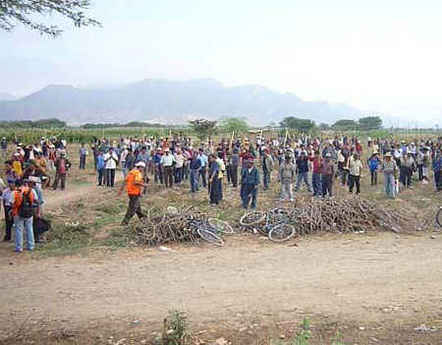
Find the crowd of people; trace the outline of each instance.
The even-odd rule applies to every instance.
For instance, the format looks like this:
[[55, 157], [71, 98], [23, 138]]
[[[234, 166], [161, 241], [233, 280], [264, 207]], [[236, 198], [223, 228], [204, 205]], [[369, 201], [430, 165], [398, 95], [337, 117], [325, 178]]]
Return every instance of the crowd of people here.
[[[436, 191], [442, 190], [442, 169], [441, 138], [436, 139], [400, 141], [382, 138], [368, 139], [364, 144], [356, 137], [338, 136], [324, 139], [307, 136], [290, 136], [286, 134], [273, 137], [256, 136], [253, 141], [246, 138], [224, 139], [217, 143], [209, 140], [196, 146], [191, 138], [185, 136], [161, 137], [128, 137], [117, 140], [95, 139], [90, 148], [97, 177], [97, 185], [111, 188], [115, 186], [117, 170], [121, 170], [124, 181], [119, 193], [125, 188], [129, 196], [129, 206], [122, 224], [127, 224], [133, 215], [144, 216], [140, 204], [140, 197], [145, 194], [150, 180], [168, 189], [188, 183], [191, 195], [206, 190], [210, 204], [216, 206], [223, 200], [224, 185], [229, 184], [234, 190], [238, 188], [243, 209], [256, 208], [258, 204], [258, 188], [261, 184], [264, 192], [273, 184], [279, 184], [280, 198], [284, 201], [293, 201], [295, 194], [304, 186], [313, 197], [333, 197], [336, 182], [347, 189], [349, 193], [361, 193], [361, 181], [365, 172], [369, 172], [371, 185], [378, 185], [378, 174], [384, 174], [384, 189], [387, 196], [394, 199], [402, 190], [411, 189], [415, 180], [423, 184], [433, 183]], [[40, 142], [33, 145], [15, 144], [12, 155], [8, 157], [8, 145], [4, 138], [0, 143], [6, 166], [1, 188], [6, 222], [5, 242], [11, 240], [11, 228], [15, 225], [16, 251], [23, 251], [23, 230], [27, 233], [27, 249], [32, 250], [39, 235], [38, 224], [34, 223], [40, 219], [44, 188], [65, 189], [67, 172], [71, 166], [66, 154], [66, 141], [54, 138], [41, 138]], [[79, 170], [86, 169], [89, 150], [84, 143], [79, 149]], [[23, 211], [26, 204], [31, 204], [32, 213]], [[56, 174], [51, 184], [51, 170]]]

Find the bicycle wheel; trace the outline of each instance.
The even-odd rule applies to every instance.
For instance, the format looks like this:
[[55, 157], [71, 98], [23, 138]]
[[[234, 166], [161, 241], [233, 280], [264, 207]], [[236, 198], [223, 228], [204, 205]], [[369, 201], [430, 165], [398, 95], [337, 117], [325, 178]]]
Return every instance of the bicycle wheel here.
[[248, 227], [259, 224], [265, 221], [266, 217], [266, 213], [259, 211], [252, 211], [254, 212], [250, 212], [243, 215], [240, 220], [240, 224], [243, 226], [247, 226]]
[[439, 209], [436, 215], [436, 223], [440, 226], [438, 227], [442, 227], [442, 207], [440, 208]]
[[212, 227], [216, 229], [218, 233], [219, 232], [225, 234], [232, 234], [234, 233], [234, 229], [232, 228], [228, 222], [215, 218], [209, 218], [208, 220], [208, 224]]
[[270, 230], [269, 235], [269, 239], [275, 242], [283, 242], [289, 240], [295, 233], [295, 229], [292, 225], [286, 224], [280, 224], [275, 226]]
[[206, 241], [217, 246], [223, 246], [224, 242], [222, 238], [218, 236], [215, 232], [217, 230], [210, 230], [206, 228], [202, 227], [203, 228], [198, 228], [197, 232], [200, 237]]

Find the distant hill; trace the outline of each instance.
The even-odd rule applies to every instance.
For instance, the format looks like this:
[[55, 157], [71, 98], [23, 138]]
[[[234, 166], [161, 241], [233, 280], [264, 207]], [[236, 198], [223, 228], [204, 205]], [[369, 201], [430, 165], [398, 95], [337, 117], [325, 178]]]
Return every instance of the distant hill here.
[[226, 87], [214, 80], [208, 79], [185, 81], [145, 80], [120, 87], [95, 89], [77, 88], [67, 85], [52, 85], [21, 99], [0, 102], [0, 120], [34, 120], [46, 118], [57, 118], [70, 124], [77, 124], [99, 122], [114, 122], [145, 121], [163, 123], [182, 123], [198, 117], [216, 119], [227, 116], [244, 117], [252, 124], [258, 125], [267, 124], [272, 121], [278, 122], [283, 118], [290, 115], [312, 119], [318, 122], [333, 122], [340, 117], [353, 118], [360, 115], [360, 111], [344, 104], [333, 104], [325, 102], [307, 102], [290, 93], [279, 93], [261, 86], [249, 85], [234, 87]]
[[15, 100], [16, 98], [12, 95], [7, 93], [1, 92], [0, 93], [0, 101], [6, 101]]

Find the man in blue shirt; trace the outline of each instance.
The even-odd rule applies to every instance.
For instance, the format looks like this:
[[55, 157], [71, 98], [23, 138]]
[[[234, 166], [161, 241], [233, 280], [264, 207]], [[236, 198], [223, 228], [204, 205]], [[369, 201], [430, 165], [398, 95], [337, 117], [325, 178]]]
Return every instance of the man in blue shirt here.
[[[102, 186], [106, 185], [105, 163], [104, 160], [103, 156], [103, 152], [99, 151], [98, 150], [97, 163], [98, 182], [98, 186]], [[104, 182], [103, 180], [104, 178]]]
[[207, 185], [206, 174], [208, 163], [208, 157], [204, 152], [202, 148], [199, 149], [199, 154], [198, 159], [199, 159], [201, 163], [201, 167], [199, 171], [199, 173], [202, 179], [202, 184], [205, 189]]
[[195, 150], [192, 154], [192, 158], [190, 164], [190, 178], [191, 192], [194, 193], [198, 191], [199, 187], [198, 178], [199, 180], [199, 175], [201, 167], [201, 161], [198, 156], [198, 154]]

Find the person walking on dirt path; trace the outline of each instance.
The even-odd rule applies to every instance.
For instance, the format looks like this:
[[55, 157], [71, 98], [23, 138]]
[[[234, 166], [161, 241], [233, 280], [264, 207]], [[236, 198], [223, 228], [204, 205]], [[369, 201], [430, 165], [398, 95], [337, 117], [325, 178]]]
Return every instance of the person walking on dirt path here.
[[284, 161], [280, 164], [279, 173], [279, 179], [281, 186], [281, 195], [280, 197], [281, 201], [288, 201], [286, 200], [293, 201], [293, 184], [296, 178], [296, 167], [291, 158], [290, 154], [287, 151]]
[[118, 156], [113, 147], [110, 147], [108, 151], [103, 157], [105, 162], [106, 176], [106, 186], [109, 187], [113, 188], [114, 187], [115, 179], [115, 174], [116, 168], [118, 164]]
[[129, 202], [126, 214], [121, 224], [122, 226], [126, 226], [134, 215], [137, 214], [138, 218], [141, 220], [146, 216], [141, 209], [140, 199], [142, 194], [142, 190], [147, 187], [147, 181], [146, 184], [143, 177], [143, 173], [146, 167], [145, 162], [139, 162], [135, 164], [135, 168], [130, 171], [127, 176], [118, 193], [118, 195], [121, 195], [125, 187], [126, 187], [129, 199]]
[[68, 171], [71, 166], [71, 165], [70, 161], [66, 158], [66, 153], [65, 149], [60, 151], [60, 156], [56, 159], [54, 164], [56, 171], [56, 173], [53, 186], [53, 190], [57, 189], [59, 183], [60, 183], [60, 187], [62, 191], [65, 189], [66, 183], [66, 176]]
[[262, 164], [263, 176], [263, 180], [264, 190], [268, 190], [269, 189], [269, 185], [271, 181], [271, 174], [273, 170], [274, 164], [273, 159], [268, 148], [264, 148], [263, 151]]
[[86, 167], [86, 160], [88, 153], [88, 152], [87, 148], [86, 148], [84, 143], [82, 143], [80, 148], [79, 151], [80, 159], [79, 168], [80, 170], [84, 170]]
[[20, 181], [16, 181], [16, 188], [12, 195], [12, 216], [14, 217], [15, 235], [15, 251], [19, 253], [23, 252], [23, 231], [26, 230], [27, 246], [27, 250], [32, 251], [35, 245], [33, 229], [33, 209], [34, 203], [37, 199], [35, 192], [29, 186], [27, 180], [23, 183]]
[[257, 201], [258, 187], [260, 182], [259, 179], [259, 173], [257, 169], [254, 165], [254, 159], [249, 157], [246, 169], [242, 169], [241, 176], [241, 185], [240, 194], [242, 201], [242, 207], [247, 210], [251, 201], [250, 208], [255, 209], [257, 205]]
[[396, 162], [392, 157], [391, 153], [387, 152], [384, 156], [384, 160], [381, 166], [381, 170], [383, 171], [384, 175], [384, 186], [385, 192], [387, 196], [394, 199], [396, 197], [395, 176], [397, 173], [397, 167]]
[[349, 193], [353, 193], [354, 186], [356, 185], [356, 194], [360, 194], [360, 180], [362, 172], [363, 166], [362, 162], [360, 159], [360, 155], [356, 152], [349, 158], [348, 162], [349, 178]]
[[321, 164], [320, 169], [321, 174], [322, 196], [323, 197], [325, 197], [328, 192], [329, 197], [332, 197], [332, 189], [333, 179], [335, 172], [334, 164], [332, 160], [331, 159], [331, 153], [327, 152], [324, 160]]

